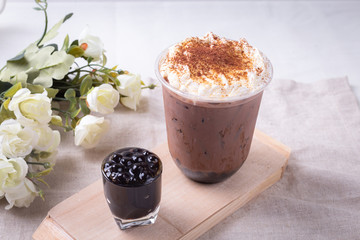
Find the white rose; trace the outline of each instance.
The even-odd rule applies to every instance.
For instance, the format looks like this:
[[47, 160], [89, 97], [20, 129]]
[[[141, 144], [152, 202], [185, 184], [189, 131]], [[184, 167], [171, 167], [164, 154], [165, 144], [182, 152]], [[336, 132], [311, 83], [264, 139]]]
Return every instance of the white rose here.
[[94, 88], [87, 96], [87, 102], [90, 109], [90, 110], [103, 114], [108, 114], [114, 112], [114, 108], [116, 107], [119, 102], [119, 98], [120, 98], [119, 92], [114, 89], [110, 84], [103, 84], [99, 86]]
[[55, 151], [58, 147], [60, 143], [60, 135], [59, 131], [55, 130], [52, 130], [49, 126], [45, 125], [39, 125], [33, 128], [33, 130], [38, 134], [39, 138], [38, 142], [37, 143], [34, 147], [35, 149], [40, 151], [51, 152]]
[[7, 119], [1, 123], [0, 128], [0, 149], [3, 155], [10, 158], [13, 157], [24, 157], [32, 152], [33, 146], [37, 143], [39, 138], [37, 134], [33, 130], [28, 127], [22, 127], [20, 123], [13, 119]]
[[26, 88], [21, 88], [23, 89], [18, 90], [12, 98], [8, 106], [9, 110], [13, 111], [18, 121], [24, 126], [35, 126], [38, 124], [46, 124], [50, 122], [52, 113], [51, 106], [51, 99], [47, 97], [46, 89], [42, 94], [31, 94], [30, 90]]
[[99, 37], [90, 34], [90, 32], [89, 27], [86, 27], [81, 33], [79, 37], [79, 45], [85, 50], [84, 55], [84, 56], [88, 57], [92, 57], [95, 61], [102, 61], [102, 56], [104, 51], [103, 44]]
[[6, 189], [14, 187], [21, 183], [24, 179], [28, 171], [28, 166], [24, 159], [22, 158], [13, 158], [8, 160], [5, 156], [0, 156], [0, 199], [4, 196]]
[[131, 109], [136, 110], [136, 108], [140, 101], [141, 93], [141, 79], [140, 75], [136, 74], [123, 74], [118, 76], [119, 82], [120, 80], [120, 85], [118, 88], [119, 93], [127, 97], [121, 97], [120, 102], [125, 106]]
[[109, 122], [102, 117], [97, 117], [90, 115], [86, 115], [86, 116], [82, 118], [78, 124], [75, 129], [75, 145], [79, 146], [80, 145], [86, 148], [91, 148], [96, 146], [100, 140], [104, 135], [108, 129], [109, 127]]
[[[29, 157], [28, 161], [33, 162], [43, 162], [41, 163], [48, 162], [51, 166], [55, 165], [56, 158], [58, 151], [57, 149], [60, 143], [60, 139], [61, 139], [59, 131], [53, 130], [48, 126], [40, 125], [32, 129], [39, 135], [39, 139], [33, 150], [31, 155]], [[29, 169], [31, 172], [35, 172], [44, 170], [44, 166], [38, 165], [30, 164]]]
[[13, 187], [8, 187], [4, 189], [5, 191], [5, 197], [9, 204], [4, 208], [7, 210], [11, 209], [13, 206], [20, 207], [29, 207], [30, 205], [34, 200], [38, 193], [35, 186], [34, 185], [29, 179], [25, 178], [22, 182], [17, 185]]

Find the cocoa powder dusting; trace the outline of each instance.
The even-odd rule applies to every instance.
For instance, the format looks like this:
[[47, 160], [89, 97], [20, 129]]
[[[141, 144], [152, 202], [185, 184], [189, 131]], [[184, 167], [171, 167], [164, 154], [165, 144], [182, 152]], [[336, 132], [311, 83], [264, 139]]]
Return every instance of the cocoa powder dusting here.
[[190, 73], [190, 77], [195, 81], [202, 83], [206, 83], [205, 78], [212, 79], [222, 85], [222, 80], [219, 76], [223, 75], [225, 77], [230, 81], [234, 79], [247, 79], [247, 70], [253, 69], [253, 65], [251, 59], [244, 53], [242, 45], [248, 43], [227, 40], [225, 41], [216, 36], [213, 41], [209, 42], [199, 38], [190, 38], [185, 41], [178, 47], [175, 55], [174, 55], [166, 60], [172, 63], [170, 67], [174, 70], [178, 69], [179, 65], [188, 66]]

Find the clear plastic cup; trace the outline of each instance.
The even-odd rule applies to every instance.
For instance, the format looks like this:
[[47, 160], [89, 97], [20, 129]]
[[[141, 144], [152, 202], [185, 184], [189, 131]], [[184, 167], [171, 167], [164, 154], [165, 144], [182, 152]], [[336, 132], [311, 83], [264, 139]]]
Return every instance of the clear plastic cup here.
[[206, 183], [214, 183], [222, 181], [234, 174], [242, 165], [248, 156], [252, 140], [263, 91], [272, 78], [272, 66], [269, 60], [262, 54], [264, 59], [269, 78], [266, 85], [257, 91], [242, 95], [220, 99], [216, 99], [194, 95], [189, 93], [183, 92], [170, 85], [160, 74], [159, 67], [167, 54], [168, 48], [159, 55], [156, 61], [155, 68], [156, 75], [162, 85], [168, 144], [169, 150], [174, 161], [181, 170], [185, 176], [195, 181]]

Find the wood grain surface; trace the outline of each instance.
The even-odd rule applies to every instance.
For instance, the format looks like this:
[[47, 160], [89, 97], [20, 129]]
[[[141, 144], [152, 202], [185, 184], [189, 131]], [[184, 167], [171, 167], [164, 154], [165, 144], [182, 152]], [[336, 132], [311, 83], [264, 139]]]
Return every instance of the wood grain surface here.
[[173, 162], [167, 147], [167, 142], [152, 150], [162, 159], [164, 168], [163, 175], [162, 197], [159, 215], [155, 224], [121, 231], [113, 219], [104, 197], [101, 179], [99, 180], [52, 208], [46, 217], [33, 235], [34, 240], [51, 239], [155, 239], [195, 239], [255, 197], [280, 179], [285, 170], [290, 153], [290, 149], [286, 146], [259, 131], [256, 131], [248, 159], [237, 173], [222, 183], [214, 184], [200, 184], [187, 179], [180, 171]]

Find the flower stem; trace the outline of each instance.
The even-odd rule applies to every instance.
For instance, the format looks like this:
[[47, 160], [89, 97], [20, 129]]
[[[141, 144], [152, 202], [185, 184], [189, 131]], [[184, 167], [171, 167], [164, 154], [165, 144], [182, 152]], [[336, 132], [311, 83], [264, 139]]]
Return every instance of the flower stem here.
[[154, 84], [153, 84], [146, 86], [140, 88], [142, 89], [147, 89], [145, 88], [153, 89], [158, 86]]
[[48, 162], [32, 162], [26, 161], [27, 164], [37, 165], [41, 165], [46, 169], [51, 167], [50, 163]]
[[37, 46], [39, 46], [41, 42], [44, 38], [47, 32], [48, 25], [48, 21], [47, 8], [48, 4], [47, 1], [44, 1], [45, 5], [45, 7], [40, 4], [40, 1], [35, 1], [39, 7], [43, 10], [45, 18], [45, 26], [43, 34], [39, 41], [38, 40]]
[[71, 113], [67, 111], [65, 111], [59, 108], [53, 108], [55, 107], [51, 108], [51, 109], [62, 113], [65, 114], [71, 115]]

